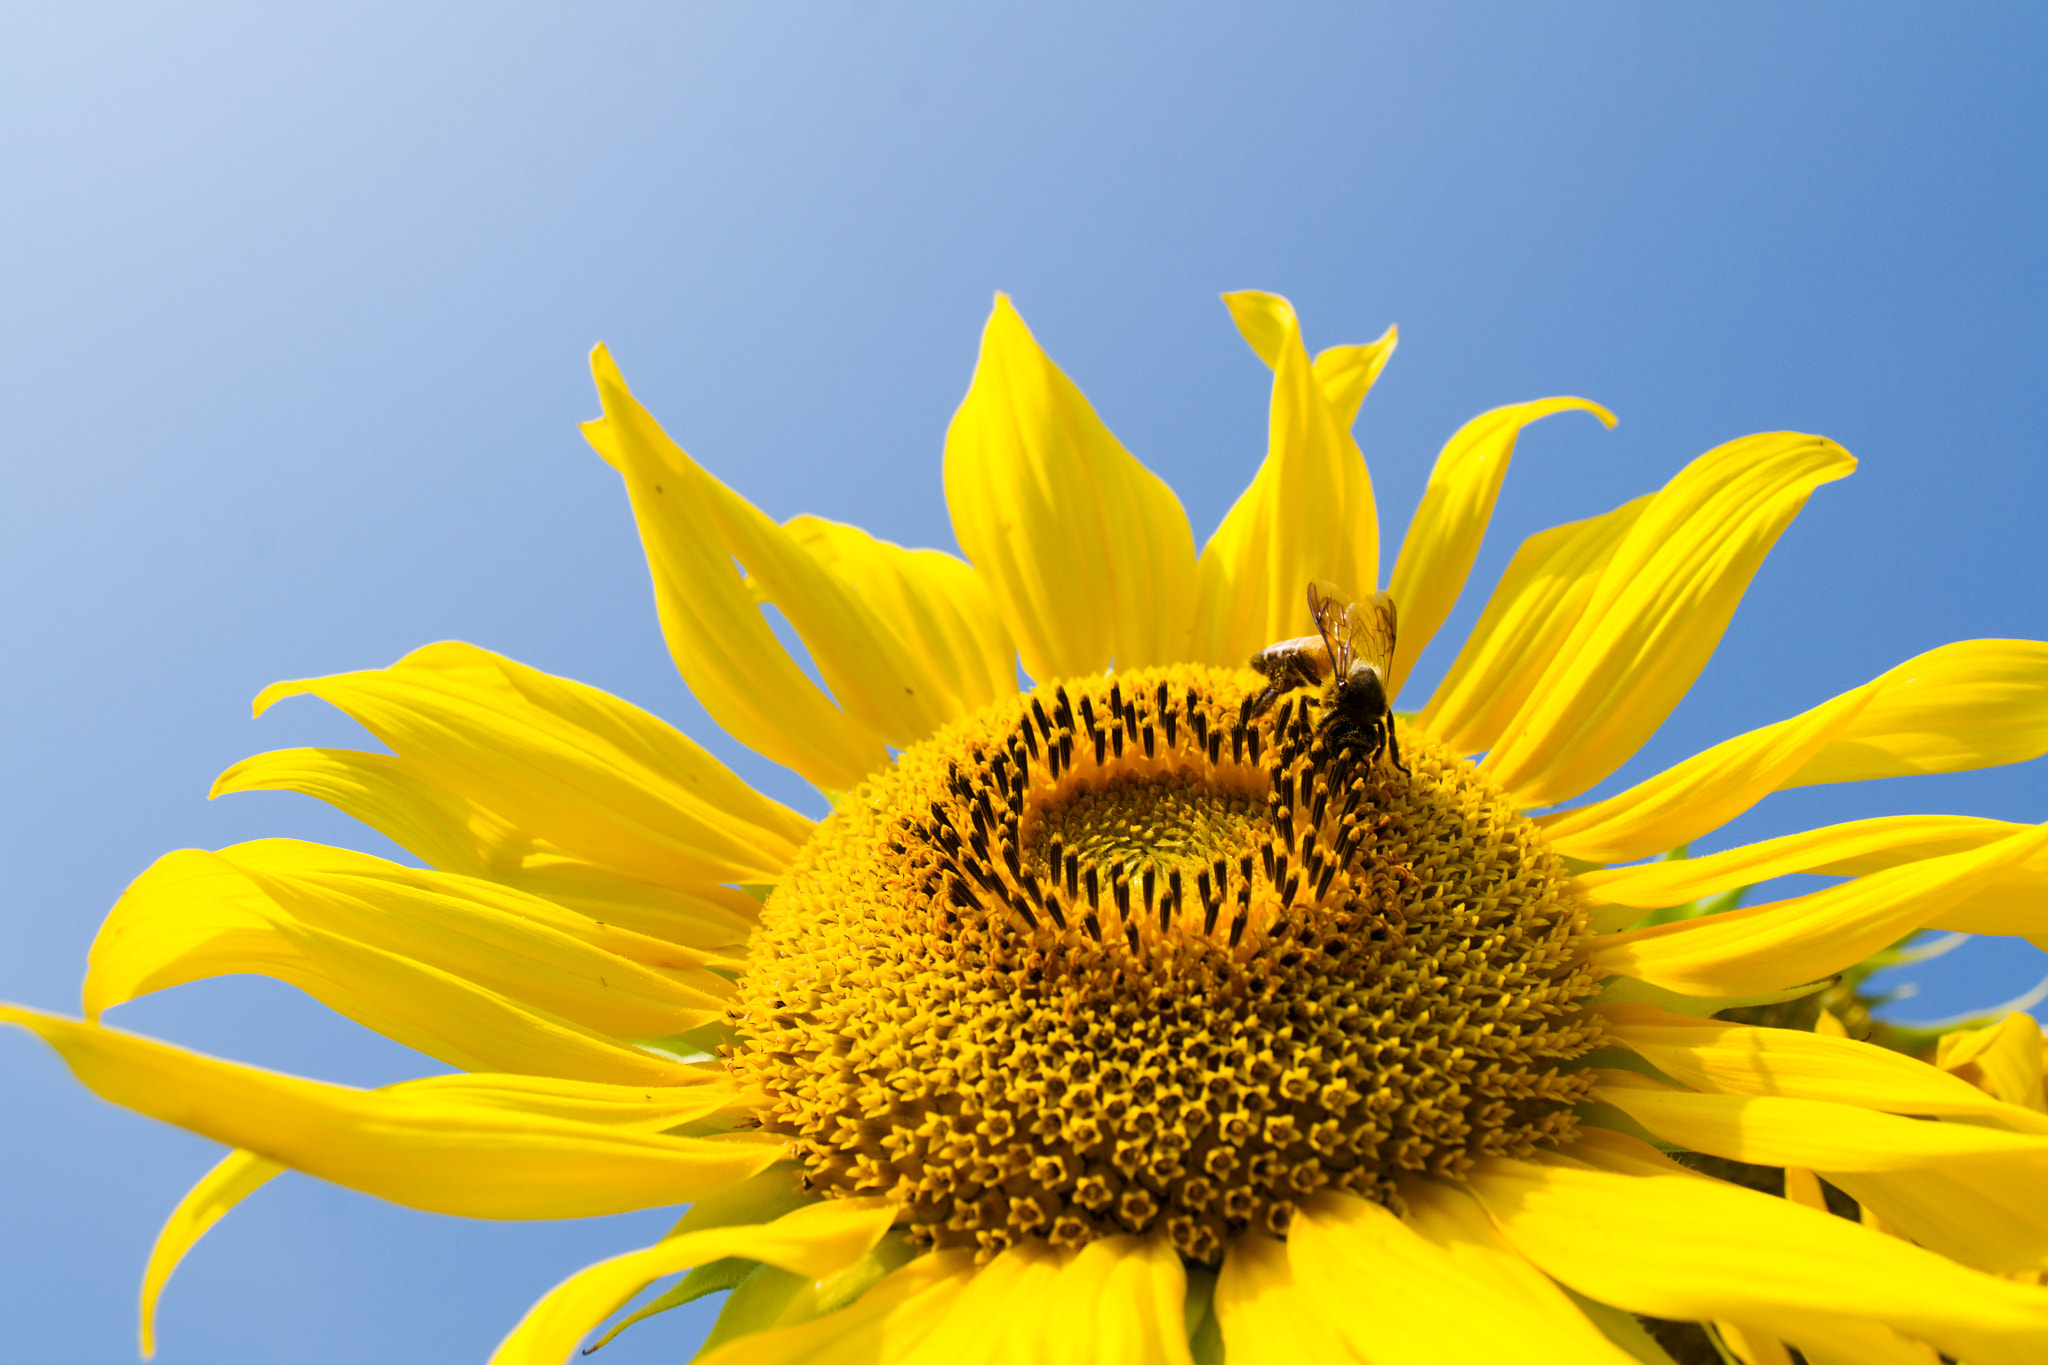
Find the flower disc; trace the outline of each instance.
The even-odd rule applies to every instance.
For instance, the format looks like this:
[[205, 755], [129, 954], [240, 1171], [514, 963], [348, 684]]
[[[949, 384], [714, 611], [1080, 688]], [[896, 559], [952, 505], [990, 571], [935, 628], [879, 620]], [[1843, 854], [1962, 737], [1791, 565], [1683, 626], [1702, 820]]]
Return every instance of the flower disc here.
[[1284, 1235], [1299, 1200], [1327, 1187], [1394, 1204], [1399, 1174], [1458, 1175], [1476, 1158], [1569, 1141], [1589, 1077], [1557, 1068], [1597, 1043], [1597, 1023], [1577, 1007], [1595, 983], [1577, 948], [1585, 925], [1556, 854], [1478, 770], [1411, 731], [1401, 733], [1412, 776], [1337, 740], [1319, 695], [1297, 690], [1263, 712], [1232, 671], [1178, 666], [1074, 681], [1001, 703], [941, 731], [839, 803], [764, 909], [735, 1008], [734, 1067], [768, 1094], [762, 1124], [795, 1139], [813, 1190], [901, 1199], [918, 1242], [995, 1252], [1026, 1235], [1064, 1246], [1161, 1227], [1186, 1257], [1213, 1262], [1230, 1236], [1250, 1226]]

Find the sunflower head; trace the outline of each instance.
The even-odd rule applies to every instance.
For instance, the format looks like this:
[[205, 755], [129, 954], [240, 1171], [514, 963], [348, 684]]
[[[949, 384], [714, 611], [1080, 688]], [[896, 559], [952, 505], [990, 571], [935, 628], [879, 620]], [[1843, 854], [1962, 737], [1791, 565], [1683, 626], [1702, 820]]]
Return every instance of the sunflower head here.
[[950, 725], [838, 804], [765, 908], [734, 1013], [742, 1040], [731, 1065], [771, 1098], [762, 1121], [797, 1142], [812, 1190], [899, 1200], [916, 1241], [993, 1255], [1030, 1236], [1075, 1249], [1105, 1234], [1162, 1232], [1185, 1258], [1212, 1263], [1247, 1228], [1284, 1236], [1301, 1200], [1330, 1189], [1397, 1206], [1403, 1173], [1458, 1177], [1477, 1159], [1568, 1141], [1592, 1074], [1556, 1069], [1595, 1044], [1598, 1022], [1578, 1007], [1596, 981], [1580, 950], [1585, 923], [1556, 854], [1467, 760], [1411, 735], [1412, 771], [1404, 774], [1320, 722], [1321, 697], [1304, 688], [1256, 715], [1245, 672], [1175, 666], [1053, 684]]
[[[1786, 431], [1736, 439], [1689, 462], [1659, 491], [1524, 542], [1429, 700], [1393, 716], [1408, 665], [1452, 615], [1524, 426], [1591, 402], [1550, 398], [1482, 413], [1449, 439], [1384, 584], [1373, 485], [1349, 429], [1394, 340], [1309, 353], [1284, 299], [1240, 293], [1228, 305], [1273, 378], [1268, 458], [1199, 554], [1177, 498], [1125, 450], [1001, 299], [945, 447], [945, 485], [963, 560], [806, 516], [778, 525], [693, 462], [634, 400], [601, 348], [593, 361], [606, 416], [585, 429], [633, 497], [673, 658], [708, 713], [734, 737], [835, 796], [819, 823], [766, 798], [664, 722], [609, 695], [462, 644], [430, 645], [388, 668], [273, 686], [258, 701], [313, 692], [360, 720], [388, 750], [291, 749], [238, 763], [215, 787], [312, 793], [381, 830], [426, 867], [280, 839], [165, 856], [124, 892], [93, 947], [82, 1022], [6, 1005], [104, 1095], [232, 1147], [175, 1214], [146, 1272], [144, 1321], [173, 1264], [224, 1210], [288, 1166], [426, 1210], [492, 1217], [575, 1217], [692, 1203], [667, 1238], [571, 1276], [511, 1333], [497, 1365], [553, 1365], [643, 1287], [684, 1270], [682, 1282], [624, 1321], [729, 1289], [704, 1365], [1036, 1359], [1174, 1362], [1516, 1360], [1611, 1365], [1661, 1358], [1649, 1332], [1695, 1359], [2048, 1360], [2048, 1125], [2039, 1028], [2019, 1014], [1916, 1059], [1848, 1037], [1825, 986], [1921, 928], [2048, 935], [2048, 828], [1957, 816], [1886, 816], [1670, 859], [1782, 788], [2014, 763], [2048, 751], [2048, 644], [1991, 640], [1948, 645], [1599, 800], [1583, 795], [1626, 764], [1696, 679], [1764, 554], [1816, 489], [1854, 467], [1833, 441]], [[280, 1077], [101, 1027], [98, 1014], [146, 992], [225, 972], [267, 972], [455, 1070], [370, 1092]], [[1798, 872], [1838, 882], [1769, 905], [1738, 906], [1741, 887]], [[815, 676], [779, 645], [767, 604], [801, 637]]]

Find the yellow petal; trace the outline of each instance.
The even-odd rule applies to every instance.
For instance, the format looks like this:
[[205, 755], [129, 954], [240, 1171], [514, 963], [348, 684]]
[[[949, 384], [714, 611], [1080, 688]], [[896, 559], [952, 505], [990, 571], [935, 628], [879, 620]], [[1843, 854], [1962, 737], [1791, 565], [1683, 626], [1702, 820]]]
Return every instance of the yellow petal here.
[[1944, 913], [2048, 848], [2048, 827], [2032, 826], [1982, 848], [1921, 860], [1805, 896], [1671, 924], [1594, 937], [1591, 957], [1603, 974], [1623, 974], [1687, 995], [1727, 996], [1761, 992], [1818, 980], [1857, 962], [1915, 928], [1944, 924]]
[[1042, 351], [1006, 297], [999, 295], [986, 327], [974, 380], [947, 434], [943, 479], [956, 538], [987, 587], [1034, 680], [1043, 680], [1184, 660], [1194, 604], [1194, 550], [1186, 516], [1172, 490], [1125, 451], [1075, 386]]
[[1664, 1074], [1693, 1088], [1745, 1095], [1773, 1095], [1836, 1102], [1900, 1114], [1968, 1116], [1990, 1119], [2019, 1133], [2048, 1134], [2048, 1116], [2003, 1102], [1937, 1068], [1871, 1044], [1795, 1030], [1753, 1027], [1718, 1020], [1684, 1018], [1642, 1005], [1611, 1005], [1600, 1008], [1609, 1038], [1639, 1054]]
[[537, 1302], [494, 1352], [491, 1365], [564, 1365], [587, 1333], [657, 1278], [726, 1257], [746, 1257], [811, 1279], [823, 1278], [854, 1263], [879, 1241], [896, 1216], [898, 1207], [880, 1199], [825, 1200], [793, 1211], [770, 1223], [724, 1227], [672, 1236], [654, 1246], [597, 1263], [563, 1281]]
[[1786, 1338], [1802, 1352], [1809, 1365], [1942, 1365], [1942, 1357], [1929, 1345], [1909, 1339], [1882, 1324], [1845, 1321], [1838, 1319], [1821, 1321], [1788, 1319], [1784, 1327]]
[[2019, 1134], [1971, 1124], [1927, 1122], [1840, 1103], [1799, 1098], [1698, 1093], [1665, 1086], [1634, 1073], [1603, 1070], [1593, 1098], [1616, 1107], [1657, 1136], [1677, 1146], [1751, 1164], [1808, 1167], [1825, 1173], [1902, 1171], [1953, 1163], [1993, 1166], [2020, 1180], [2038, 1166], [2041, 1180], [2048, 1180], [2048, 1136]]
[[[678, 670], [707, 711], [740, 742], [829, 790], [845, 790], [887, 764], [885, 741], [922, 737], [918, 693], [903, 694], [910, 675], [891, 638], [875, 629], [869, 612], [775, 524], [692, 461], [634, 399], [604, 346], [590, 360], [606, 416], [582, 427], [591, 445], [624, 476], [649, 561], [662, 628]], [[734, 569], [735, 558], [794, 626], [838, 701], [820, 692], [778, 642], [755, 597]]]
[[1938, 1044], [1937, 1065], [2004, 1101], [2039, 1111], [2048, 1111], [2043, 1092], [2044, 1040], [2040, 1024], [2028, 1015], [2014, 1011], [1992, 1026], [1974, 1030], [1961, 1030], [1944, 1035]]
[[1730, 1319], [1776, 1331], [1785, 1316], [1877, 1321], [1921, 1337], [1972, 1360], [2016, 1361], [2048, 1349], [2048, 1292], [1963, 1269], [1945, 1258], [1781, 1199], [1689, 1175], [1642, 1174], [1491, 1158], [1474, 1169], [1468, 1182], [1510, 1242], [1545, 1271], [1591, 1297], [1639, 1313], [1675, 1320]]
[[[1316, 355], [1313, 366], [1316, 377], [1326, 399], [1347, 430], [1355, 421], [1360, 407], [1397, 345], [1399, 331], [1391, 325], [1380, 338], [1370, 343], [1341, 345], [1328, 348]], [[1268, 364], [1277, 368], [1269, 357]]]
[[1575, 881], [1588, 904], [1632, 906], [1647, 910], [1676, 905], [1796, 872], [1855, 876], [1945, 854], [1978, 848], [2026, 828], [2009, 822], [1967, 816], [1903, 815], [1882, 817], [1823, 827], [1706, 855], [1582, 873]]
[[983, 581], [967, 563], [934, 550], [907, 550], [875, 538], [859, 528], [801, 515], [786, 524], [793, 539], [854, 589], [898, 639], [926, 686], [938, 694], [946, 720], [963, 715], [1017, 691], [1016, 648]]
[[1248, 292], [1224, 296], [1243, 333], [1274, 367], [1267, 456], [1249, 488], [1238, 499], [1204, 549], [1197, 570], [1198, 587], [1192, 659], [1235, 666], [1269, 643], [1307, 633], [1312, 627], [1304, 595], [1309, 582], [1326, 579], [1357, 598], [1367, 597], [1378, 588], [1378, 525], [1370, 477], [1347, 420], [1333, 408], [1306, 353], [1292, 307], [1275, 295]]
[[1848, 475], [1855, 460], [1833, 441], [1796, 433], [1767, 433], [1730, 442], [1695, 459], [1652, 498], [1606, 563], [1582, 614], [1524, 705], [1484, 762], [1494, 777], [1524, 805], [1549, 805], [1591, 787], [1632, 756], [1684, 695], [1708, 659], [1761, 560], [1816, 486]]
[[719, 1344], [696, 1357], [692, 1365], [898, 1365], [911, 1359], [951, 1312], [976, 1275], [971, 1251], [951, 1250], [921, 1256], [887, 1276], [849, 1306], [815, 1320], [750, 1334]]
[[91, 950], [83, 1003], [89, 1016], [149, 992], [213, 976], [250, 971], [287, 981], [378, 1032], [467, 1070], [522, 1071], [611, 1081], [661, 1083], [677, 1068], [615, 1040], [669, 1036], [720, 1017], [727, 986], [707, 970], [647, 966], [600, 947], [565, 926], [575, 913], [491, 883], [402, 867], [366, 855], [283, 839], [240, 845], [216, 854], [189, 849], [164, 856], [133, 883], [110, 912]]
[[[663, 1133], [685, 1124], [695, 1126], [724, 1110], [737, 1119], [759, 1108], [762, 1096], [738, 1085], [728, 1072], [688, 1066], [674, 1085], [621, 1085], [594, 1081], [495, 1073], [445, 1074], [413, 1079], [384, 1087], [377, 1093], [440, 1099], [454, 1103], [577, 1122]], [[693, 1213], [704, 1208], [709, 1201], [700, 1201]], [[772, 1189], [775, 1178], [762, 1177]]]
[[676, 873], [663, 885], [643, 880], [620, 868], [575, 857], [490, 811], [411, 760], [385, 754], [346, 750], [304, 748], [259, 753], [231, 767], [217, 779], [211, 795], [254, 790], [294, 791], [323, 800], [373, 828], [438, 870], [491, 880], [563, 904], [601, 922], [706, 950], [743, 944], [758, 915], [758, 903], [737, 888]]
[[1894, 668], [1877, 680], [1884, 687], [1848, 728], [1784, 784], [1789, 787], [1913, 774], [1960, 771], [2023, 761], [2048, 752], [2048, 642], [1994, 639], [1959, 642], [1932, 650]]
[[[2044, 1194], [2048, 1194], [2048, 1173], [2033, 1164], [1971, 1162], [1889, 1172], [1823, 1172], [1826, 1178], [1906, 1238], [1965, 1264], [1997, 1273], [2048, 1269], [2048, 1212], [2044, 1212]], [[1955, 1124], [1927, 1124], [1931, 1127], [1959, 1127]]]
[[810, 832], [812, 823], [756, 792], [689, 739], [658, 719], [595, 688], [548, 675], [472, 646], [450, 642], [418, 649], [390, 668], [273, 684], [255, 699], [257, 715], [283, 696], [317, 695], [347, 713], [437, 786], [454, 790], [513, 827], [513, 834], [476, 830], [486, 860], [502, 865], [535, 860], [549, 850], [614, 870], [623, 877], [657, 885], [681, 881], [776, 881]]
[[2048, 646], [2006, 641], [1969, 641], [1931, 650], [1799, 716], [1732, 738], [1610, 799], [1540, 819], [1551, 844], [1568, 856], [1599, 862], [1623, 861], [1689, 842], [1718, 828], [1775, 790], [1817, 783], [1973, 768], [2028, 759], [2048, 749]]
[[1744, 1365], [1793, 1365], [1792, 1358], [1782, 1342], [1760, 1329], [1718, 1320], [1714, 1325], [1725, 1346]]
[[488, 1218], [555, 1218], [592, 1216], [696, 1200], [763, 1170], [783, 1154], [783, 1142], [758, 1138], [678, 1138], [456, 1099], [437, 1092], [364, 1091], [294, 1078], [209, 1058], [140, 1037], [15, 1006], [0, 1006], [0, 1021], [24, 1026], [54, 1047], [84, 1084], [116, 1104], [344, 1186], [427, 1211]]
[[1625, 862], [1664, 849], [1682, 846], [1721, 827], [1779, 788], [1797, 770], [1847, 728], [1873, 695], [1866, 685], [1790, 719], [1722, 742], [1607, 800], [1537, 818], [1547, 840], [1564, 855], [1592, 862]]
[[156, 1304], [170, 1275], [192, 1246], [230, 1209], [287, 1167], [282, 1163], [239, 1149], [229, 1154], [194, 1185], [171, 1214], [153, 1246], [144, 1274], [140, 1305], [140, 1353], [146, 1359], [153, 1358], [155, 1346], [154, 1327]]
[[1255, 1230], [1242, 1233], [1230, 1242], [1214, 1294], [1214, 1309], [1224, 1341], [1226, 1359], [1233, 1365], [1298, 1365], [1302, 1362], [1363, 1361], [1367, 1359], [1339, 1339], [1324, 1311], [1325, 1305], [1338, 1314], [1348, 1307], [1344, 1299], [1327, 1305], [1321, 1292], [1300, 1280], [1291, 1265], [1288, 1245]]
[[1090, 1365], [1098, 1361], [1128, 1362], [1132, 1365], [1191, 1365], [1184, 1324], [1185, 1279], [1180, 1260], [1165, 1239], [1116, 1236], [1096, 1240], [1076, 1253], [1059, 1253], [1034, 1240], [1017, 1244], [980, 1269], [928, 1338], [902, 1359], [935, 1365], [990, 1365], [1019, 1360], [1043, 1361], [1048, 1365]]
[[1557, 412], [1575, 410], [1593, 413], [1611, 429], [1616, 419], [1607, 409], [1582, 398], [1557, 397], [1494, 409], [1467, 422], [1442, 449], [1401, 546], [1389, 588], [1399, 608], [1400, 637], [1388, 696], [1396, 695], [1411, 663], [1420, 655], [1455, 605], [1475, 560], [1521, 430], [1530, 423]]
[[1475, 754], [1492, 748], [1524, 706], [1582, 616], [1605, 566], [1655, 495], [1647, 495], [1596, 518], [1557, 527], [1530, 537], [1519, 547], [1470, 636], [1415, 723], [1461, 754]]
[[1534, 1365], [1632, 1365], [1631, 1358], [1609, 1341], [1556, 1287], [1502, 1242], [1466, 1193], [1414, 1183], [1403, 1187], [1417, 1199], [1412, 1226], [1383, 1207], [1351, 1196], [1320, 1195], [1303, 1207], [1289, 1231], [1288, 1260], [1304, 1290], [1314, 1297], [1353, 1354], [1377, 1365], [1439, 1365], [1444, 1362], [1526, 1361]]

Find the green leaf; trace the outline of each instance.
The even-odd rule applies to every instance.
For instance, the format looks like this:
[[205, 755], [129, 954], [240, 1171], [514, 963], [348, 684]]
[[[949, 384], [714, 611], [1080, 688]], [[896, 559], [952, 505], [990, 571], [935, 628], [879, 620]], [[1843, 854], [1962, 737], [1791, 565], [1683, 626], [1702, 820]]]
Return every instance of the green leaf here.
[[691, 1205], [668, 1233], [668, 1237], [707, 1229], [765, 1223], [818, 1200], [801, 1189], [801, 1169], [795, 1161], [779, 1161], [749, 1179]]
[[627, 1328], [644, 1319], [690, 1303], [709, 1294], [732, 1289], [760, 1266], [760, 1262], [738, 1257], [727, 1257], [691, 1269], [680, 1282], [651, 1302], [617, 1323], [597, 1341], [581, 1353], [587, 1355], [606, 1345]]

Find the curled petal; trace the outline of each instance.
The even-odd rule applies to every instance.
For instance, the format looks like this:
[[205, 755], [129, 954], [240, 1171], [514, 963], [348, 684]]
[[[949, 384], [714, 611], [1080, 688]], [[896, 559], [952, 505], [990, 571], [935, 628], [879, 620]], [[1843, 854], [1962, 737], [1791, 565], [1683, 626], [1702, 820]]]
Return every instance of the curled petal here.
[[1611, 428], [1617, 419], [1606, 408], [1581, 398], [1557, 397], [1495, 409], [1465, 423], [1441, 451], [1400, 549], [1389, 587], [1400, 611], [1400, 635], [1389, 692], [1390, 701], [1398, 693], [1403, 679], [1455, 605], [1475, 560], [1522, 428], [1553, 413], [1574, 410], [1590, 412]]

